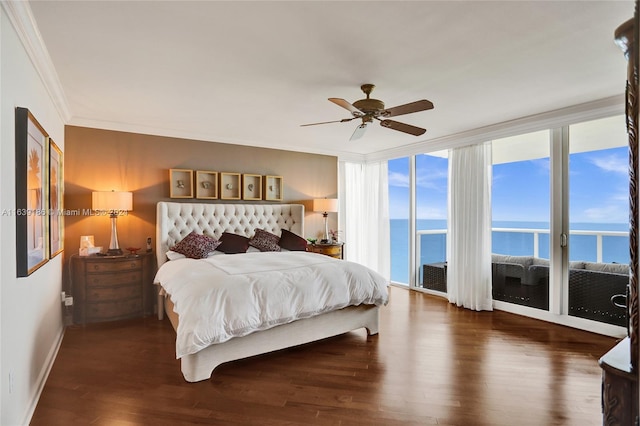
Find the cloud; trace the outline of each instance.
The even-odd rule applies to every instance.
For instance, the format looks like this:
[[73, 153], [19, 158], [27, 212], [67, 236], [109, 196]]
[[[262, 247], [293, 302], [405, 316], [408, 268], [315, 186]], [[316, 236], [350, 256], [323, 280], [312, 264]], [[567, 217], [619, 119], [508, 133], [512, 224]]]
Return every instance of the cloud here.
[[494, 184], [508, 178], [508, 175], [507, 175], [503, 173], [495, 173], [495, 169], [494, 168], [492, 175], [492, 180], [493, 184]]
[[544, 175], [548, 175], [550, 172], [550, 159], [548, 158], [544, 158], [540, 159], [530, 160], [533, 165], [537, 168], [540, 173], [541, 171]]
[[628, 206], [629, 198], [629, 193], [626, 191], [617, 191], [619, 192], [613, 193], [610, 197], [611, 201], [621, 203], [619, 202], [626, 203], [623, 205]]
[[627, 175], [629, 171], [628, 158], [615, 155], [609, 155], [602, 157], [592, 157], [588, 160], [594, 165], [604, 171], [609, 172], [623, 174]]
[[445, 205], [444, 209], [431, 206], [417, 206], [417, 217], [421, 219], [447, 219], [447, 211]]
[[419, 169], [417, 175], [416, 180], [416, 184], [418, 187], [436, 189], [447, 191], [448, 169], [429, 169], [431, 170]]
[[577, 218], [576, 222], [606, 223], [616, 223], [628, 221], [628, 211], [620, 206], [608, 205], [606, 206], [589, 208], [584, 211], [581, 217]]
[[397, 172], [389, 172], [388, 177], [388, 183], [390, 186], [403, 187], [409, 187], [409, 178], [408, 174], [405, 174]]
[[[416, 178], [416, 186], [424, 188], [438, 189], [446, 191], [447, 187], [448, 171], [445, 169], [438, 169], [422, 170], [418, 170]], [[388, 182], [390, 186], [409, 188], [409, 175], [405, 173], [390, 171], [388, 175]]]

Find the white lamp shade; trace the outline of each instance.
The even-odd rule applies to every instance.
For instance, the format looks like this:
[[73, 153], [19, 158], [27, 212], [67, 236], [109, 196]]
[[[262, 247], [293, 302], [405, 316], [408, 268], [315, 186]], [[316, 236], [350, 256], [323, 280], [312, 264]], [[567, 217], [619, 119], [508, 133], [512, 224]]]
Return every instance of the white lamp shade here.
[[338, 212], [338, 199], [329, 199], [325, 198], [323, 199], [313, 199], [313, 212]]
[[92, 193], [92, 209], [100, 211], [132, 211], [132, 192], [120, 191], [100, 191]]

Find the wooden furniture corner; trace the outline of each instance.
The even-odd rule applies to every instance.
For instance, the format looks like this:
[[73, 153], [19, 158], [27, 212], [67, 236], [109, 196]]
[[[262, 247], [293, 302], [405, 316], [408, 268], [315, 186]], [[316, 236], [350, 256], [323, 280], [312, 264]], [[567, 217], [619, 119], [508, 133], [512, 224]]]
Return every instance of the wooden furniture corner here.
[[307, 251], [321, 254], [329, 256], [335, 258], [340, 259], [344, 259], [344, 251], [343, 249], [344, 243], [340, 242], [339, 243], [315, 244], [309, 244], [307, 247]]
[[155, 299], [153, 286], [154, 262], [155, 257], [152, 251], [135, 255], [119, 256], [79, 256], [75, 255], [71, 258], [72, 276], [72, 284], [74, 300], [74, 324], [82, 324], [110, 321], [152, 315]]

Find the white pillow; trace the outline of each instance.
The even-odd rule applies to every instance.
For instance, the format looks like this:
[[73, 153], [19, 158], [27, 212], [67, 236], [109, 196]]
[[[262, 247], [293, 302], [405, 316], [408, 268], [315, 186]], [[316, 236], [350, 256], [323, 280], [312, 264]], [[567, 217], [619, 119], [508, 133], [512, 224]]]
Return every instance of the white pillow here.
[[168, 260], [175, 260], [179, 259], [186, 258], [186, 256], [180, 253], [170, 250], [166, 252], [166, 256]]

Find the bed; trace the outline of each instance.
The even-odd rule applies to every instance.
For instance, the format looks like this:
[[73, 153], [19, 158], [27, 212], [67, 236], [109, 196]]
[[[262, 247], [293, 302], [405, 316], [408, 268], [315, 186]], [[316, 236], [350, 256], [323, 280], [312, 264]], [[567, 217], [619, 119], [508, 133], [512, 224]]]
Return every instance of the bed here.
[[[197, 260], [187, 259], [168, 260], [167, 255], [172, 247], [191, 233], [204, 234], [220, 239], [225, 232], [250, 238], [260, 229], [279, 236], [287, 232], [304, 237], [304, 206], [293, 204], [215, 204], [159, 202], [157, 208], [156, 252], [159, 270], [154, 281], [158, 286], [158, 319], [164, 319], [165, 312], [176, 332], [176, 357], [181, 360], [181, 370], [186, 381], [193, 382], [209, 379], [216, 367], [223, 363], [319, 340], [362, 328], [370, 335], [378, 334], [379, 308], [388, 302], [387, 281], [373, 271], [360, 265], [318, 254], [300, 251], [262, 252], [255, 250], [240, 254], [220, 254]], [[252, 328], [230, 335], [228, 330], [218, 331], [219, 323], [228, 328], [240, 322], [252, 324]], [[250, 321], [243, 318], [228, 320], [220, 316], [222, 311], [246, 311]], [[238, 305], [230, 305], [231, 300], [248, 300]], [[283, 302], [280, 297], [292, 297], [293, 303]], [[316, 289], [319, 281], [328, 288]], [[252, 321], [258, 315], [261, 321]], [[307, 308], [307, 304], [318, 304]]]

